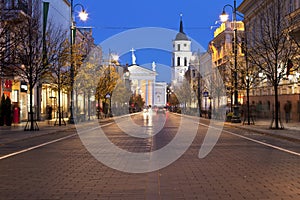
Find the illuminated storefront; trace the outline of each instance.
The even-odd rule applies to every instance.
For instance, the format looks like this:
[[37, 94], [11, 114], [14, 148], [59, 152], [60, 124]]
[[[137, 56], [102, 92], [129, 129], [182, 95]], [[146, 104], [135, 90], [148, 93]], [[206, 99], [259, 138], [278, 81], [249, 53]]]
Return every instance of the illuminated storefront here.
[[[43, 84], [42, 88], [41, 97], [42, 97], [41, 102], [41, 115], [42, 119], [47, 119], [47, 114], [48, 116], [47, 109], [49, 107], [51, 107], [52, 113], [52, 118], [57, 118], [58, 114], [58, 109], [59, 103], [58, 101], [59, 97], [57, 89], [57, 86], [53, 84]], [[62, 89], [61, 88], [60, 97], [60, 102], [61, 112], [63, 113], [63, 117], [65, 118], [68, 117], [68, 111], [69, 113], [68, 107], [69, 109], [68, 100], [68, 93], [66, 90]]]

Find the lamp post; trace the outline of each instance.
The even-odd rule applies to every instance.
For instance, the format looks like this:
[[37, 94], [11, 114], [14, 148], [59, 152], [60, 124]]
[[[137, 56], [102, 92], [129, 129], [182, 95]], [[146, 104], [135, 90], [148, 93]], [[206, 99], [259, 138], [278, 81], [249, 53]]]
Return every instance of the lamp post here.
[[236, 19], [237, 13], [236, 4], [236, 0], [234, 0], [234, 6], [227, 4], [223, 7], [223, 11], [221, 15], [220, 16], [220, 20], [221, 22], [225, 22], [228, 21], [229, 15], [225, 12], [225, 8], [229, 6], [230, 7], [232, 8], [233, 14], [233, 22], [234, 28], [233, 43], [234, 61], [234, 109], [233, 116], [231, 122], [236, 123], [240, 123], [241, 121], [239, 114], [238, 95], [238, 75], [237, 70], [238, 72], [237, 65], [237, 34]]
[[73, 5], [73, 0], [71, 0], [70, 11], [71, 20], [70, 33], [70, 46], [71, 60], [70, 64], [71, 64], [70, 68], [71, 88], [71, 95], [70, 108], [70, 112], [69, 123], [71, 124], [75, 124], [73, 111], [74, 105], [74, 73], [75, 69], [74, 69], [73, 50], [73, 46], [75, 43], [75, 38], [76, 26], [74, 14], [74, 10], [76, 6], [80, 6], [81, 7], [81, 11], [79, 14], [79, 16], [82, 21], [86, 21], [88, 17], [88, 15], [85, 10], [82, 4], [77, 4]]

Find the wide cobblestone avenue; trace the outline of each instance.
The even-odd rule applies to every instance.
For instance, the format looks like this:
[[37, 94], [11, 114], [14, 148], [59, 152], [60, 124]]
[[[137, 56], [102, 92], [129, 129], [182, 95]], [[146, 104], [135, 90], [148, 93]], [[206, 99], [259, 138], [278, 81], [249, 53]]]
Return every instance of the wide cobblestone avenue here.
[[[86, 150], [78, 136], [75, 136], [4, 159], [0, 160], [0, 199], [6, 200], [13, 199], [35, 200], [44, 199], [82, 200], [111, 199], [148, 199], [152, 200], [163, 199], [258, 199], [280, 200], [300, 199], [300, 157], [283, 151], [224, 132], [222, 134], [213, 150], [203, 159], [198, 159], [198, 153], [208, 128], [200, 123], [197, 135], [189, 149], [177, 161], [162, 169], [154, 172], [136, 174], [132, 173], [126, 173], [109, 168], [97, 160]], [[165, 126], [154, 138], [134, 139], [122, 133], [115, 122], [102, 128], [113, 143], [124, 149], [136, 152], [154, 151], [169, 143], [175, 135], [181, 119], [173, 114], [167, 113]], [[299, 153], [299, 143], [292, 141], [283, 141], [265, 136], [258, 136], [263, 142], [276, 141], [284, 147], [288, 146]], [[132, 116], [138, 125], [143, 123], [141, 115]], [[31, 140], [25, 140], [17, 145], [28, 147]], [[154, 115], [153, 122], [158, 119]]]

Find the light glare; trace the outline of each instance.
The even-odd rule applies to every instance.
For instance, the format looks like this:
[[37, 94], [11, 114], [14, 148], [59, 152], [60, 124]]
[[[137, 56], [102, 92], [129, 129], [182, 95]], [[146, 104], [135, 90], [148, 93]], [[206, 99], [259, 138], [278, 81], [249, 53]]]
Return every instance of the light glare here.
[[86, 21], [88, 18], [88, 13], [84, 10], [83, 10], [79, 13], [79, 17], [82, 21]]
[[227, 22], [229, 18], [229, 15], [227, 13], [223, 12], [220, 16], [220, 21], [223, 22]]

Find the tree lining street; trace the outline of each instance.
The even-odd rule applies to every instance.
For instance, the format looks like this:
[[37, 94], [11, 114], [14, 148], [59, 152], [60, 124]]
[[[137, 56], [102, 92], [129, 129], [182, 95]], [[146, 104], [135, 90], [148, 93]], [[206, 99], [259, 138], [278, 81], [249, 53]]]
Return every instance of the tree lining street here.
[[[281, 151], [223, 132], [216, 145], [210, 153], [203, 160], [197, 157], [206, 132], [208, 127], [200, 125], [198, 129], [198, 133], [189, 149], [175, 162], [160, 170], [148, 173], [134, 174], [121, 172], [110, 168], [97, 161], [84, 147], [78, 136], [70, 137], [64, 140], [41, 147], [0, 161], [0, 196], [4, 199], [300, 199], [300, 185], [299, 156], [294, 155]], [[157, 150], [168, 144], [174, 138], [179, 122], [179, 116], [167, 112], [164, 129], [153, 138], [143, 138], [133, 139], [123, 134], [115, 122], [102, 128], [110, 140], [121, 148], [136, 152], [144, 152]], [[269, 144], [276, 145], [299, 153], [299, 143], [276, 138], [226, 126], [225, 130], [253, 138]], [[29, 139], [10, 145], [11, 150], [28, 147], [32, 144], [38, 144], [54, 138], [48, 138], [38, 137], [34, 143]], [[136, 115], [131, 117], [138, 125], [143, 125], [144, 121], [141, 115]], [[165, 115], [153, 115], [153, 123], [159, 117], [164, 119]], [[0, 150], [2, 155], [6, 147], [1, 145]], [[67, 133], [58, 133], [63, 135]]]

